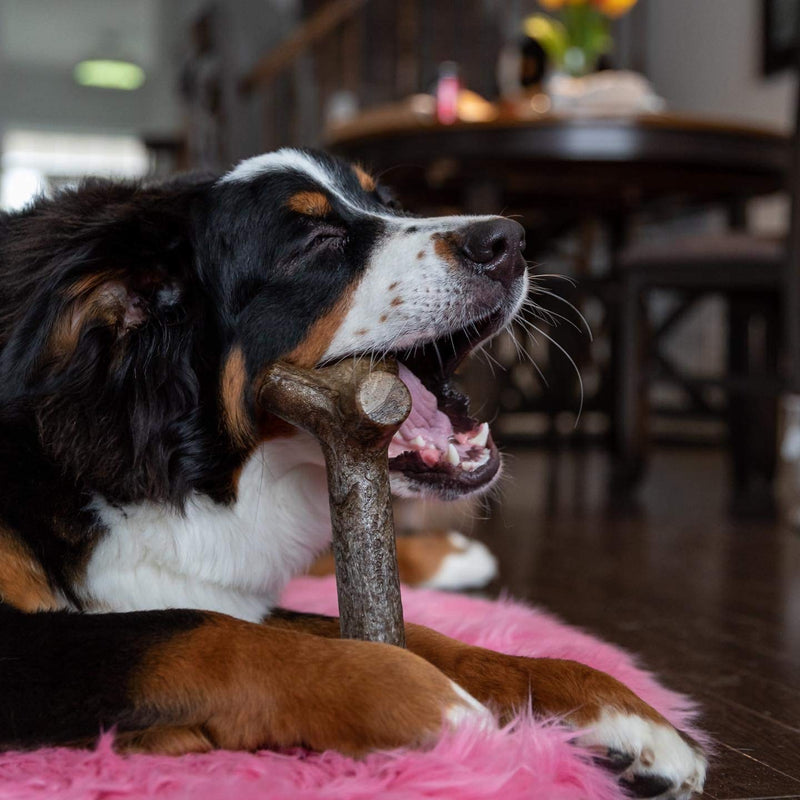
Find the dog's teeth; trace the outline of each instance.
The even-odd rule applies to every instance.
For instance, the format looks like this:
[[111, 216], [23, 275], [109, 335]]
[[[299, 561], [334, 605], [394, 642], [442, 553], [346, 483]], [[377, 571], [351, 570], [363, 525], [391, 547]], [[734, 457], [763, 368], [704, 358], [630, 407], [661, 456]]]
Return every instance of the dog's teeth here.
[[421, 448], [425, 446], [425, 441], [421, 435], [417, 435], [414, 439], [412, 439], [409, 443], [417, 447]]
[[461, 460], [459, 455], [455, 446], [452, 443], [448, 445], [447, 455], [447, 459], [450, 464], [455, 467], [459, 465]]
[[488, 440], [489, 430], [488, 423], [484, 422], [479, 428], [477, 434], [470, 439], [470, 443], [476, 446], [485, 447]]
[[461, 469], [467, 472], [472, 472], [484, 465], [489, 461], [490, 455], [488, 451], [484, 451], [476, 460], [462, 461], [461, 464]]

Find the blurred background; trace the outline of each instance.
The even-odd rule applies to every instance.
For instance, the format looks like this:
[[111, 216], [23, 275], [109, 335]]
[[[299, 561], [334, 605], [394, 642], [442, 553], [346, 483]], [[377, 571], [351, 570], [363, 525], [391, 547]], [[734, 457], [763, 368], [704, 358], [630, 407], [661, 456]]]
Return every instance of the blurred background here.
[[707, 790], [710, 797], [800, 797], [800, 224], [797, 120], [799, 0], [118, 0], [0, 0], [0, 207], [10, 211], [87, 174], [151, 179], [187, 169], [222, 170], [242, 158], [284, 145], [322, 146], [361, 163], [394, 188], [404, 206], [419, 213], [506, 213], [525, 225], [537, 307], [474, 360], [463, 376], [477, 413], [489, 420], [508, 457], [500, 489], [488, 500], [445, 509], [418, 503], [397, 507], [401, 526], [418, 530], [456, 527], [484, 541], [499, 558], [499, 575], [488, 591], [507, 588], [637, 651], [675, 687], [693, 694], [704, 704], [706, 726], [722, 740], [720, 763]]

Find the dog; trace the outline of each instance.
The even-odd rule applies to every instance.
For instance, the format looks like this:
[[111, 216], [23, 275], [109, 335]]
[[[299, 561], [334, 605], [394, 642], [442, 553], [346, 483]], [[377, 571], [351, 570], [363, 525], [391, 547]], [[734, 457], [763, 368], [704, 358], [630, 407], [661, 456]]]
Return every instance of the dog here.
[[287, 580], [306, 569], [330, 540], [326, 482], [321, 450], [311, 438], [254, 406], [258, 377], [278, 359], [307, 369], [350, 356], [395, 355], [414, 407], [389, 447], [393, 493], [451, 499], [485, 491], [497, 479], [502, 462], [487, 425], [474, 420], [451, 378], [463, 358], [513, 319], [528, 291], [522, 227], [498, 216], [419, 218], [401, 213], [386, 190], [363, 169], [312, 151], [286, 149], [245, 160], [222, 177], [182, 178], [154, 185], [91, 180], [0, 218], [0, 616], [0, 746], [88, 745], [102, 729], [115, 729], [118, 750], [167, 753], [297, 746], [360, 755], [379, 748], [427, 746], [444, 729], [471, 721], [491, 726], [530, 705], [534, 713], [561, 717], [635, 795], [679, 798], [702, 789], [707, 764], [700, 747], [618, 681], [577, 662], [515, 657], [462, 644], [421, 626], [407, 625], [407, 649], [339, 638], [336, 619], [281, 610], [276, 605]]

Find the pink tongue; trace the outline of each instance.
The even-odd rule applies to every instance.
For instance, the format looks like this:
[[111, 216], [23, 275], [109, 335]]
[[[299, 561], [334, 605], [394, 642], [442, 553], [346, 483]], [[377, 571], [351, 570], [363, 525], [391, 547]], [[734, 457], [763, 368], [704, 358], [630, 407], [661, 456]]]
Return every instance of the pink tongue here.
[[401, 363], [398, 363], [398, 375], [410, 391], [412, 402], [412, 410], [390, 444], [388, 457], [393, 457], [409, 449], [406, 445], [419, 436], [443, 453], [447, 451], [449, 440], [453, 433], [452, 425], [448, 417], [438, 409], [436, 397], [428, 391], [416, 376]]

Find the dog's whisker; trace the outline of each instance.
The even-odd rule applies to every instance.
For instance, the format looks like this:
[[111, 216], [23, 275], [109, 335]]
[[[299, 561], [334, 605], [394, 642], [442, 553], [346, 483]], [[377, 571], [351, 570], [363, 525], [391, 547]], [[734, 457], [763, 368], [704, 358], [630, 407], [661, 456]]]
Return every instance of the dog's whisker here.
[[555, 273], [549, 273], [545, 274], [541, 273], [539, 274], [529, 275], [529, 280], [533, 282], [546, 279], [553, 279], [562, 280], [568, 283], [574, 287], [577, 286], [577, 281], [571, 277], [566, 275]]
[[517, 349], [517, 354], [520, 359], [528, 361], [533, 366], [545, 387], [549, 389], [549, 382], [530, 352], [525, 347], [521, 347], [509, 325], [506, 330], [510, 336], [512, 341]]
[[579, 318], [583, 324], [590, 338], [590, 341], [593, 341], [593, 335], [591, 327], [582, 312], [572, 303], [565, 298], [550, 290], [541, 289], [540, 292], [567, 305]]
[[[506, 371], [506, 367], [502, 363], [489, 353], [486, 344], [483, 344], [474, 352], [485, 357], [490, 366], [495, 365], [503, 371]], [[492, 367], [492, 373], [494, 377], [494, 372]]]
[[[531, 311], [535, 317], [547, 322], [556, 327], [558, 323], [557, 320], [560, 320], [568, 324], [580, 333], [584, 332], [582, 327], [574, 321], [562, 314], [551, 309], [546, 309], [537, 304], [533, 303], [532, 305], [523, 306], [523, 311]], [[592, 336], [590, 329], [588, 332], [591, 342]], [[519, 317], [523, 317], [522, 313]]]
[[582, 377], [579, 369], [575, 361], [566, 349], [544, 331], [532, 323], [528, 322], [531, 327], [555, 346], [568, 360], [574, 369], [579, 382], [580, 398], [579, 407], [574, 427], [577, 427], [579, 421], [582, 413], [584, 402], [584, 387]]

